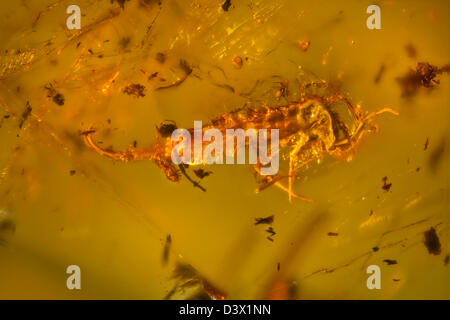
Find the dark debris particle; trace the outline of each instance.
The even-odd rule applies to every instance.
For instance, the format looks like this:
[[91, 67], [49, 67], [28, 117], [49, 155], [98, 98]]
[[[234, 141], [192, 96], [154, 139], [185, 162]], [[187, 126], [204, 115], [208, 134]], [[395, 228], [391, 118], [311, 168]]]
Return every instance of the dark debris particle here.
[[194, 170], [195, 175], [199, 178], [202, 179], [208, 176], [213, 173], [210, 171], [206, 171], [200, 168], [201, 169]]
[[177, 126], [175, 122], [173, 121], [166, 121], [162, 123], [161, 123], [159, 127], [157, 125], [156, 127], [157, 130], [160, 136], [164, 138], [172, 135], [172, 134], [177, 128]]
[[76, 170], [70, 170], [69, 172], [71, 176], [75, 175], [76, 174]]
[[376, 84], [380, 82], [385, 72], [386, 66], [383, 64], [382, 64], [379, 69], [374, 79], [374, 83], [376, 83]]
[[65, 101], [64, 95], [60, 93], [58, 93], [53, 96], [53, 100], [56, 104], [60, 106], [64, 105]]
[[10, 115], [6, 115], [2, 118], [7, 119], [11, 118], [10, 117]]
[[159, 73], [157, 72], [155, 72], [151, 74], [148, 78], [148, 80], [151, 80], [157, 77]]
[[181, 69], [185, 72], [186, 75], [190, 75], [192, 72], [193, 71], [191, 67], [187, 61], [182, 59], [181, 59], [179, 64]]
[[119, 40], [119, 46], [124, 49], [127, 48], [131, 41], [131, 38], [129, 37], [124, 37]]
[[271, 237], [275, 235], [276, 235], [276, 233], [273, 228], [273, 227], [270, 226], [269, 228], [265, 230], [265, 231], [271, 235]]
[[81, 132], [80, 131], [80, 135], [89, 135], [94, 133], [97, 131], [94, 129], [87, 129], [89, 130], [85, 130]]
[[128, 0], [111, 0], [111, 4], [114, 4], [112, 3], [117, 2], [119, 5], [123, 10], [125, 9], [124, 6], [126, 1], [130, 1]]
[[399, 282], [401, 280], [399, 279], [391, 279], [395, 282]]
[[441, 68], [437, 67], [425, 62], [418, 62], [415, 69], [410, 69], [406, 75], [397, 79], [402, 89], [402, 97], [410, 97], [415, 95], [420, 87], [428, 88], [430, 89], [434, 87], [439, 84], [439, 80], [434, 79], [439, 75], [445, 72], [448, 73], [450, 70], [450, 65], [446, 65]]
[[390, 189], [392, 185], [392, 183], [387, 183], [388, 181], [388, 177], [386, 176], [382, 178], [383, 183], [382, 188], [384, 191], [388, 192]]
[[297, 300], [299, 295], [299, 287], [296, 281], [291, 281], [288, 287], [288, 299], [291, 300]]
[[445, 258], [444, 259], [444, 265], [447, 266], [449, 264], [450, 260], [450, 254], [447, 254]]
[[429, 230], [424, 232], [424, 238], [425, 236], [424, 244], [428, 250], [429, 253], [435, 255], [439, 255], [441, 252], [441, 244], [438, 236], [437, 235], [436, 231], [432, 226]]
[[406, 45], [405, 48], [407, 55], [410, 58], [416, 58], [417, 56], [417, 51], [413, 44], [411, 43], [410, 43]]
[[171, 248], [172, 240], [171, 236], [169, 233], [166, 237], [165, 243], [163, 251], [163, 255], [162, 259], [163, 265], [167, 264], [169, 260], [170, 248]]
[[137, 140], [134, 140], [133, 143], [133, 147], [136, 148], [137, 148]]
[[280, 271], [280, 262], [278, 262], [277, 265], [277, 271]]
[[213, 85], [214, 85], [221, 88], [228, 90], [233, 93], [235, 93], [235, 89], [231, 86], [226, 84], [221, 84], [213, 83]]
[[429, 167], [432, 172], [432, 173], [436, 173], [438, 168], [445, 153], [446, 146], [446, 142], [445, 138], [442, 138], [441, 142], [434, 148], [430, 155], [428, 163]]
[[224, 11], [228, 11], [231, 5], [231, 0], [225, 0], [226, 1], [222, 4], [222, 8]]
[[269, 216], [265, 218], [255, 218], [255, 223], [254, 223], [255, 225], [264, 224], [272, 224], [274, 220], [274, 215], [270, 215], [272, 216]]
[[15, 224], [12, 220], [8, 219], [7, 219], [0, 221], [0, 233], [4, 232], [9, 231], [13, 233], [14, 233], [16, 229], [16, 225]]
[[384, 262], [388, 265], [394, 265], [398, 263], [396, 260], [386, 259], [384, 259], [383, 262]]
[[28, 100], [26, 104], [26, 108], [25, 110], [22, 114], [22, 118], [19, 125], [19, 129], [22, 129], [24, 123], [27, 119], [31, 113], [32, 109], [32, 108]]
[[268, 236], [267, 239], [272, 242], [274, 241], [274, 239]]
[[185, 166], [184, 164], [179, 164], [178, 166], [179, 170], [187, 179], [187, 180], [193, 184], [194, 188], [196, 187], [203, 191], [204, 192], [206, 192], [206, 190], [205, 188], [201, 186], [199, 182], [194, 180], [188, 175], [186, 171]]
[[429, 139], [428, 136], [424, 145], [424, 151], [428, 149], [429, 143]]
[[375, 252], [379, 251], [379, 248], [380, 247], [376, 246], [371, 249]]
[[337, 236], [340, 234], [333, 232], [328, 232], [328, 234], [326, 235], [331, 236]]
[[144, 92], [145, 88], [146, 87], [140, 84], [130, 84], [123, 89], [123, 93], [137, 97], [143, 97], [145, 96]]
[[160, 52], [158, 52], [155, 57], [155, 58], [159, 63], [163, 64], [166, 60], [166, 55], [164, 53]]

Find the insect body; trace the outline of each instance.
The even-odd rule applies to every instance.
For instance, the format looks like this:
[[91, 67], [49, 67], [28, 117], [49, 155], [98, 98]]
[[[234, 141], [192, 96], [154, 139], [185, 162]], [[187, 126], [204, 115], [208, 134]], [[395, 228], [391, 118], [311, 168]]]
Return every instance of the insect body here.
[[[374, 128], [367, 125], [375, 116], [385, 112], [398, 113], [390, 108], [384, 108], [376, 112], [363, 115], [360, 109], [355, 107], [346, 99], [340, 95], [334, 95], [327, 98], [312, 96], [281, 106], [271, 107], [247, 107], [227, 113], [222, 114], [203, 126], [203, 131], [213, 128], [225, 133], [226, 129], [279, 129], [280, 158], [287, 161], [288, 167], [288, 173], [271, 176], [262, 176], [260, 162], [253, 166], [259, 181], [258, 192], [274, 184], [289, 194], [289, 199], [296, 198], [308, 201], [312, 199], [293, 193], [293, 182], [299, 170], [314, 161], [318, 161], [328, 153], [338, 159], [350, 160], [359, 141], [364, 132]], [[183, 165], [178, 166], [173, 163], [171, 157], [172, 149], [177, 142], [171, 140], [171, 132], [177, 128], [173, 123], [166, 123], [157, 128], [157, 140], [148, 148], [136, 149], [131, 146], [124, 151], [119, 152], [102, 149], [92, 140], [92, 134], [96, 131], [91, 128], [84, 132], [84, 139], [87, 146], [103, 156], [122, 161], [153, 160], [166, 175], [169, 180], [174, 181], [180, 180], [180, 172], [186, 176], [195, 186], [205, 190], [187, 175]], [[350, 114], [352, 125], [347, 124], [334, 109], [335, 105], [343, 102]], [[283, 185], [282, 180], [288, 178], [288, 185]], [[191, 136], [195, 129], [189, 129]]]

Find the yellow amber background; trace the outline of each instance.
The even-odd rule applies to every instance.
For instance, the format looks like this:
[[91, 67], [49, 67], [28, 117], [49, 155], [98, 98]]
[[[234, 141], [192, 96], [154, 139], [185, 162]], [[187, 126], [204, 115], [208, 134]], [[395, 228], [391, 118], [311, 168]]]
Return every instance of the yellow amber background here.
[[[375, 1], [381, 8], [381, 30], [366, 29], [368, 1], [233, 0], [227, 13], [221, 7], [223, 1], [126, 1], [123, 10], [116, 1], [35, 1], [4, 1], [0, 2], [0, 220], [13, 222], [15, 227], [0, 230], [0, 299], [163, 299], [175, 283], [169, 278], [176, 262], [190, 263], [208, 281], [234, 299], [264, 298], [271, 295], [287, 298], [272, 282], [279, 281], [296, 288], [295, 299], [373, 299], [450, 298], [449, 267], [444, 261], [449, 252], [449, 74], [439, 76], [441, 83], [433, 90], [421, 90], [411, 99], [402, 98], [398, 79], [421, 60], [439, 66], [449, 63], [450, 1]], [[149, 146], [155, 137], [155, 126], [168, 119], [176, 121], [179, 127], [192, 127], [194, 119], [206, 122], [218, 114], [241, 107], [247, 101], [238, 94], [250, 91], [258, 80], [269, 82], [273, 75], [289, 80], [294, 93], [298, 71], [305, 70], [335, 84], [356, 104], [371, 112], [387, 105], [401, 112], [399, 117], [388, 114], [378, 117], [379, 133], [367, 135], [352, 162], [344, 163], [325, 156], [324, 161], [301, 172], [294, 191], [314, 199], [314, 204], [295, 200], [290, 204], [287, 195], [274, 186], [258, 194], [250, 165], [217, 165], [207, 169], [215, 173], [201, 181], [208, 191], [203, 193], [184, 180], [172, 184], [152, 162], [121, 163], [104, 158], [85, 147], [79, 133], [93, 124], [99, 131], [95, 138], [119, 151], [136, 141], [138, 147]], [[147, 79], [154, 71], [171, 83], [183, 75], [178, 65], [181, 58], [193, 66], [193, 73], [178, 87], [156, 91], [157, 81]], [[66, 7], [72, 3], [81, 6], [81, 31], [66, 29]], [[66, 289], [66, 267], [73, 264], [81, 266], [82, 290]], [[373, 264], [381, 266], [381, 290], [366, 289], [366, 267]], [[441, 243], [441, 254], [431, 255], [424, 244], [424, 232], [434, 226]], [[275, 242], [268, 241], [264, 226], [253, 226], [254, 218], [274, 215]], [[146, 86], [145, 97], [138, 98], [123, 94], [122, 89], [133, 82]], [[161, 262], [165, 235], [172, 235], [170, 262], [166, 267]], [[46, 85], [50, 84], [66, 98], [63, 106], [58, 106], [47, 95]], [[430, 168], [430, 160], [443, 141], [447, 144], [434, 171]], [[28, 100], [33, 110], [21, 129], [18, 127]], [[257, 93], [254, 100], [275, 104], [270, 94]], [[405, 46], [410, 43], [417, 49], [417, 58], [408, 57]], [[307, 39], [312, 42], [306, 53], [298, 49], [298, 42]], [[236, 55], [245, 58], [241, 69], [236, 68], [231, 59]], [[381, 189], [384, 175], [393, 184], [389, 193]], [[386, 68], [378, 85], [373, 82], [382, 64]], [[160, 51], [167, 59], [162, 65], [154, 57]], [[397, 265], [387, 265], [383, 259], [397, 260]], [[218, 84], [233, 86], [235, 94]], [[429, 147], [423, 150], [428, 137]]]

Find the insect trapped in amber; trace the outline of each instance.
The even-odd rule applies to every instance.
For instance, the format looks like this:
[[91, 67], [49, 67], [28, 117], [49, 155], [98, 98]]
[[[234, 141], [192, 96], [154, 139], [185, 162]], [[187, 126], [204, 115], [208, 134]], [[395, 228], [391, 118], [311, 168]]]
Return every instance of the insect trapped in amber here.
[[[124, 161], [153, 160], [171, 181], [178, 181], [182, 173], [197, 188], [207, 191], [187, 174], [185, 167], [215, 163], [222, 164], [226, 161], [222, 158], [224, 148], [226, 152], [227, 163], [232, 163], [236, 152], [238, 158], [244, 159], [245, 148], [249, 154], [249, 160], [258, 178], [257, 192], [274, 185], [288, 193], [289, 199], [296, 198], [308, 201], [313, 200], [293, 191], [293, 182], [303, 168], [314, 161], [320, 161], [327, 153], [339, 159], [350, 160], [364, 132], [374, 130], [370, 123], [375, 116], [386, 112], [397, 114], [392, 108], [384, 108], [376, 112], [365, 114], [341, 94], [331, 89], [324, 96], [305, 95], [299, 101], [290, 101], [285, 105], [253, 107], [249, 106], [219, 115], [206, 125], [183, 130], [188, 136], [184, 136], [183, 142], [188, 144], [183, 147], [184, 165], [174, 159], [174, 149], [178, 154], [179, 139], [174, 140], [174, 135], [178, 130], [174, 122], [162, 124], [157, 130], [158, 140], [149, 147], [136, 149], [133, 145], [124, 151], [105, 150], [93, 141], [92, 134], [96, 131], [90, 128], [83, 133], [86, 145], [101, 155], [114, 159]], [[348, 125], [334, 107], [340, 103], [344, 104], [352, 119]], [[256, 148], [262, 156], [262, 146], [266, 146], [269, 139], [272, 146], [270, 154], [265, 153], [264, 158], [270, 157], [270, 161], [262, 161], [256, 157]], [[288, 172], [278, 172], [278, 162], [280, 157], [287, 162]], [[266, 174], [266, 164], [274, 168], [274, 161], [276, 169]], [[216, 159], [213, 161], [205, 160], [205, 151], [210, 158]], [[257, 136], [257, 130], [262, 130], [266, 134]], [[320, 87], [328, 87], [327, 82], [321, 82]], [[207, 137], [208, 144], [203, 142], [203, 137]], [[273, 130], [277, 130], [274, 138]], [[256, 139], [260, 144], [256, 147]], [[287, 185], [282, 182], [287, 179]], [[237, 146], [234, 142], [237, 137]]]

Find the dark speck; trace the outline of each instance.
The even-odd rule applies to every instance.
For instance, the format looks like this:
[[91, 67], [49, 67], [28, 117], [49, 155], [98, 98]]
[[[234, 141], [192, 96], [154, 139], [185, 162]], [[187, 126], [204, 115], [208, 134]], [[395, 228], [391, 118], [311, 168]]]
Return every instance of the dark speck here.
[[168, 263], [169, 259], [170, 250], [172, 242], [172, 239], [170, 234], [168, 235], [167, 235], [163, 251], [163, 255], [162, 262], [163, 260], [163, 265], [165, 265]]
[[128, 1], [130, 0], [111, 0], [111, 3], [115, 3], [113, 2], [116, 1], [123, 10], [124, 10], [124, 6], [126, 1]]
[[275, 235], [276, 235], [276, 233], [273, 228], [274, 227], [269, 227], [269, 228], [265, 230], [265, 231], [271, 235], [271, 237]]
[[387, 177], [383, 177], [382, 180], [383, 182], [382, 189], [387, 192], [389, 191], [392, 185], [392, 183], [386, 183], [388, 182], [388, 178]]
[[60, 106], [64, 105], [65, 99], [63, 94], [59, 93], [58, 93], [54, 95], [53, 100], [56, 104]]
[[435, 78], [442, 73], [448, 73], [450, 70], [450, 66], [446, 65], [440, 68], [425, 62], [418, 62], [415, 69], [410, 69], [406, 75], [397, 79], [397, 80], [402, 88], [402, 97], [410, 97], [415, 95], [420, 87], [431, 89], [440, 83], [438, 79]]
[[384, 259], [383, 262], [384, 262], [388, 265], [393, 265], [397, 264], [397, 261], [395, 260], [388, 259]]
[[442, 138], [441, 142], [435, 147], [430, 155], [428, 162], [430, 168], [432, 172], [432, 173], [436, 173], [438, 168], [445, 153], [445, 148], [446, 142], [445, 138]]
[[410, 58], [416, 58], [417, 54], [417, 51], [413, 44], [410, 43], [406, 45], [405, 48], [407, 55]]
[[386, 68], [384, 64], [382, 64], [379, 69], [375, 77], [374, 81], [375, 83], [379, 83], [384, 73]]
[[231, 0], [227, 0], [223, 3], [222, 8], [224, 11], [228, 11], [231, 5]]
[[126, 48], [129, 44], [131, 40], [131, 38], [129, 37], [123, 37], [125, 38], [121, 38], [119, 42], [119, 44], [122, 48]]
[[194, 170], [195, 175], [199, 178], [202, 179], [208, 176], [213, 173], [210, 171], [206, 171], [202, 169], [197, 169], [199, 170]]
[[424, 239], [424, 244], [428, 250], [429, 253], [435, 255], [439, 255], [441, 252], [441, 246], [440, 241], [434, 228], [432, 226], [429, 230], [424, 232], [425, 240]]
[[424, 151], [428, 149], [429, 143], [429, 138], [427, 138], [425, 143], [424, 146]]
[[171, 135], [177, 128], [177, 126], [175, 122], [171, 121], [169, 121], [161, 123], [159, 127], [156, 127], [159, 134], [163, 137], [167, 137]]
[[158, 76], [158, 72], [155, 72], [151, 74], [148, 78], [148, 80], [150, 80]]
[[187, 74], [185, 75], [190, 75], [192, 73], [192, 69], [188, 63], [188, 62], [184, 60], [180, 60], [180, 68]]
[[15, 223], [11, 220], [10, 219], [6, 219], [0, 222], [0, 232], [10, 231], [11, 232], [15, 232], [16, 228], [16, 227]]
[[131, 84], [127, 86], [123, 89], [123, 93], [137, 97], [143, 97], [145, 96], [144, 92], [145, 88], [146, 87], [140, 84]]
[[274, 216], [273, 215], [265, 218], [256, 218], [255, 221], [255, 225], [262, 224], [272, 224], [274, 220]]
[[22, 128], [24, 123], [31, 113], [32, 109], [31, 105], [30, 105], [29, 101], [27, 101], [26, 106], [26, 108], [22, 115], [22, 120], [20, 121], [19, 128], [20, 129]]
[[162, 64], [166, 61], [166, 57], [164, 53], [158, 52], [156, 55], [155, 59], [160, 63]]

